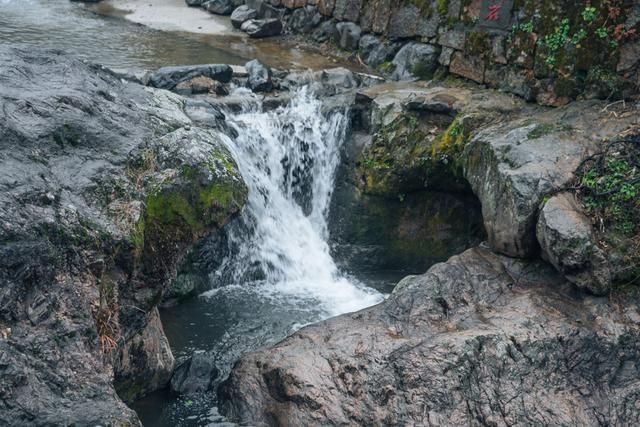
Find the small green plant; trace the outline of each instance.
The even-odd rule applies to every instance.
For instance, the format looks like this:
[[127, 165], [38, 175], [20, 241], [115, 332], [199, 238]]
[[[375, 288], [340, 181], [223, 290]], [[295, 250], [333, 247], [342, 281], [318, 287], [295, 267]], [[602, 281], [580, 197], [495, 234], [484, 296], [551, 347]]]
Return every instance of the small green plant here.
[[603, 26], [596, 29], [595, 32], [596, 36], [601, 39], [605, 39], [608, 38], [609, 35], [608, 30], [607, 28]]
[[585, 207], [589, 213], [595, 217], [597, 222], [612, 230], [616, 230], [626, 235], [634, 233], [640, 224], [640, 168], [637, 159], [637, 152], [627, 145], [610, 143], [606, 152], [587, 164], [581, 175], [579, 185]]
[[542, 42], [549, 52], [545, 60], [548, 65], [552, 66], [556, 64], [556, 53], [566, 44], [569, 39], [570, 26], [568, 18], [564, 18], [559, 26], [555, 28], [554, 32], [546, 35]]
[[573, 35], [572, 40], [571, 40], [573, 44], [577, 45], [587, 37], [587, 32], [585, 29], [581, 29]]
[[596, 8], [591, 6], [587, 6], [582, 12], [582, 17], [585, 22], [590, 23], [596, 20], [598, 16]]
[[379, 67], [382, 72], [390, 74], [391, 73], [395, 70], [395, 63], [394, 65], [392, 61], [386, 61], [379, 66], [381, 67]]
[[533, 21], [529, 21], [527, 22], [515, 25], [512, 26], [512, 33], [515, 33], [519, 31], [526, 33], [532, 33], [534, 30], [534, 23]]

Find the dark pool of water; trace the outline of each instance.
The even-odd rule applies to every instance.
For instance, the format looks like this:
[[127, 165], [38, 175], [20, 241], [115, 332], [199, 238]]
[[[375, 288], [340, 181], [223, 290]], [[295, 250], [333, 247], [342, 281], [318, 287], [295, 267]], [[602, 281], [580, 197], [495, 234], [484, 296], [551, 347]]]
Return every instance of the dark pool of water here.
[[[216, 360], [216, 365], [222, 372], [221, 379], [225, 378], [233, 364], [242, 354], [279, 341], [304, 325], [300, 323], [301, 318], [310, 323], [319, 320], [324, 314], [303, 301], [291, 301], [272, 297], [252, 288], [251, 284], [246, 284], [242, 287], [222, 288], [160, 311], [165, 331], [178, 363], [196, 351], [209, 351]], [[218, 413], [215, 393], [181, 397], [164, 390], [152, 394], [136, 402], [132, 406], [138, 413], [144, 425], [157, 427], [232, 426]], [[387, 294], [405, 273], [398, 271], [383, 272], [364, 272], [357, 274], [358, 279]]]

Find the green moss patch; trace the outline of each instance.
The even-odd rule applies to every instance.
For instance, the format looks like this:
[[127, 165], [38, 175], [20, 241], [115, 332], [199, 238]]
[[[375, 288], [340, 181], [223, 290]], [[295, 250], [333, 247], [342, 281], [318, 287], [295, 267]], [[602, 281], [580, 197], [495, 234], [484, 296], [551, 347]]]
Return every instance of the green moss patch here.
[[527, 139], [537, 139], [555, 132], [570, 131], [572, 128], [569, 126], [553, 123], [541, 123], [536, 125], [534, 129], [530, 131], [527, 135]]
[[363, 154], [358, 163], [358, 171], [361, 178], [362, 188], [365, 193], [390, 197], [399, 197], [403, 194], [420, 189], [428, 189], [458, 191], [467, 189], [467, 185], [463, 178], [461, 155], [467, 139], [464, 131], [458, 120], [454, 120], [447, 129], [438, 134], [433, 123], [411, 113], [404, 113], [388, 125], [383, 127], [374, 137], [373, 144]]
[[226, 216], [234, 197], [234, 191], [233, 186], [226, 183], [214, 183], [209, 185], [202, 186], [196, 185], [193, 189], [161, 191], [148, 197], [146, 203], [145, 221], [149, 223], [186, 227], [196, 234], [209, 227], [220, 225], [219, 222]]

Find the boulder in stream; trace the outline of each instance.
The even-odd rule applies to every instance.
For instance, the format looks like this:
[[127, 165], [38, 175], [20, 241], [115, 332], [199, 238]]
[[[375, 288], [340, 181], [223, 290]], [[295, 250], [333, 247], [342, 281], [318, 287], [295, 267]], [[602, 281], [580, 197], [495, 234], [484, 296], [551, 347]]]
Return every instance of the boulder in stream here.
[[202, 4], [203, 8], [212, 13], [219, 15], [229, 15], [234, 11], [235, 6], [232, 0], [209, 0]]
[[241, 5], [236, 8], [232, 13], [230, 19], [232, 24], [234, 28], [240, 29], [241, 25], [248, 20], [253, 19], [257, 17], [257, 10], [253, 9], [246, 5]]
[[283, 25], [280, 19], [274, 18], [265, 18], [263, 19], [249, 19], [241, 25], [241, 30], [248, 34], [251, 38], [262, 38], [276, 36], [282, 33], [283, 29]]
[[253, 60], [245, 64], [245, 67], [248, 73], [247, 85], [253, 92], [269, 92], [273, 89], [272, 72], [273, 71], [257, 60]]
[[181, 82], [189, 80], [198, 77], [205, 77], [223, 83], [227, 83], [231, 81], [233, 74], [233, 70], [229, 65], [223, 64], [205, 64], [203, 65], [177, 66], [163, 67], [152, 74], [149, 78], [148, 85], [156, 88], [172, 90]]

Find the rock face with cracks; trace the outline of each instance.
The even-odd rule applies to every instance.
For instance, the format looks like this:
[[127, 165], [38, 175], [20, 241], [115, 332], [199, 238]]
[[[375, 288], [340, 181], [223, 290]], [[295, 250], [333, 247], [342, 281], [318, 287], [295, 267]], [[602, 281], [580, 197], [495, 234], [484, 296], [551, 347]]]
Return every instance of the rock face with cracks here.
[[133, 399], [167, 383], [174, 363], [155, 309], [183, 256], [195, 241], [222, 226], [242, 208], [248, 194], [234, 161], [215, 131], [199, 129], [184, 112], [185, 100], [174, 94], [125, 82], [101, 68], [68, 57], [56, 51], [23, 50], [4, 47], [0, 51], [0, 272], [0, 419], [15, 425], [139, 425], [138, 417], [120, 399]]
[[636, 404], [640, 387], [640, 343], [637, 324], [639, 314], [637, 300], [625, 301], [624, 307], [604, 298], [579, 294], [552, 269], [539, 262], [519, 261], [498, 255], [485, 248], [475, 248], [433, 267], [424, 275], [406, 277], [383, 304], [355, 313], [345, 315], [305, 328], [273, 347], [243, 357], [219, 392], [224, 411], [234, 419], [253, 425], [297, 426], [302, 425], [496, 425], [634, 425], [640, 422], [640, 410]]

